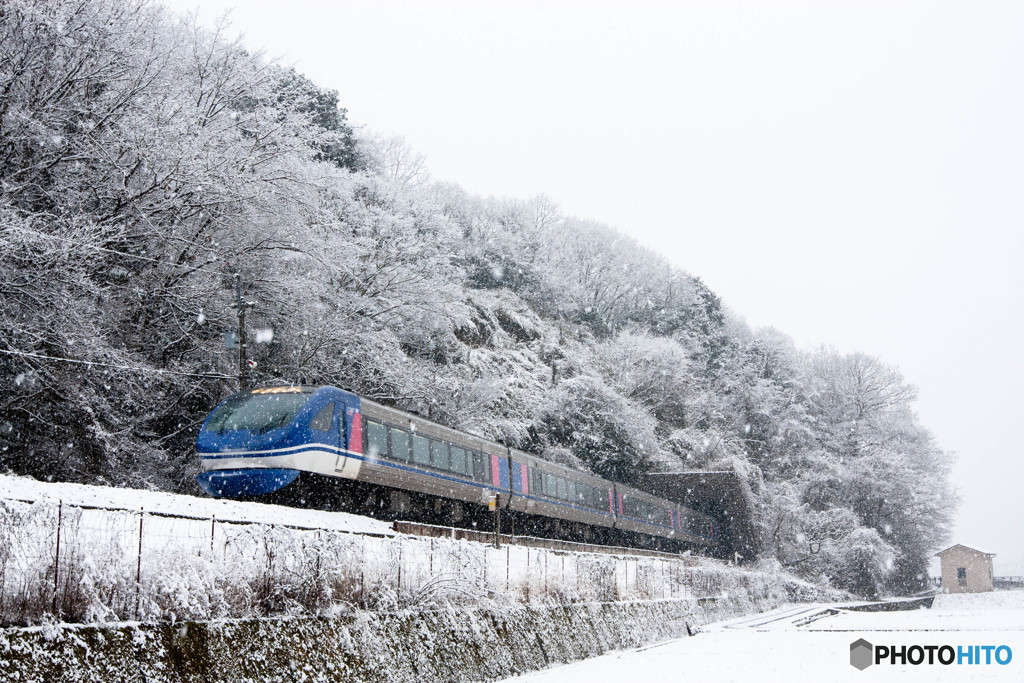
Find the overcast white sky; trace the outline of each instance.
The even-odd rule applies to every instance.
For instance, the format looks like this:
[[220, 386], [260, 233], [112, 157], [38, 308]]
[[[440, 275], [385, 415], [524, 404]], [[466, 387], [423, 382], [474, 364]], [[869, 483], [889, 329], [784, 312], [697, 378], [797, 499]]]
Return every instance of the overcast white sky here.
[[[231, 7], [232, 32], [328, 88], [337, 89], [352, 121], [383, 133], [401, 135], [426, 156], [432, 174], [481, 195], [551, 196], [567, 213], [607, 223], [637, 238], [707, 283], [751, 326], [775, 326], [806, 349], [822, 344], [878, 355], [920, 388], [919, 414], [945, 448], [960, 453], [954, 477], [964, 499], [954, 541], [996, 552], [996, 574], [1024, 574], [1023, 449], [1017, 434], [1024, 410], [1024, 189], [1024, 2], [928, 1], [685, 2], [342, 0], [271, 2], [203, 0], [199, 20], [208, 26]], [[175, 11], [195, 10], [199, 0], [164, 0]]]

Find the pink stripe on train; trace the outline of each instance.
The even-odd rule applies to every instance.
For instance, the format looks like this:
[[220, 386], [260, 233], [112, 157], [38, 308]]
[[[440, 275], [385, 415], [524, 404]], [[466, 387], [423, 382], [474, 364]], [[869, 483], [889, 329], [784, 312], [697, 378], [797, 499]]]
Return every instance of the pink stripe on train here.
[[353, 452], [361, 454], [363, 452], [362, 441], [362, 434], [361, 413], [356, 412], [352, 416], [349, 444], [349, 450]]

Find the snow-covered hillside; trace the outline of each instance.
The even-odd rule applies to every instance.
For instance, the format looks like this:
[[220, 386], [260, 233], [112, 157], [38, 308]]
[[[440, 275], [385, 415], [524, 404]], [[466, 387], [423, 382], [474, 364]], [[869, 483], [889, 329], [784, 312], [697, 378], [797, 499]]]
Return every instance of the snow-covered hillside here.
[[[266, 61], [259, 49], [165, 12], [150, 0], [5, 1], [0, 17], [2, 55], [0, 73], [0, 327], [0, 470], [43, 479], [195, 491], [195, 438], [205, 416], [237, 386], [289, 383], [328, 385], [629, 484], [657, 471], [730, 469], [742, 474], [760, 510], [753, 523], [767, 539], [759, 556], [863, 595], [919, 590], [930, 558], [952, 524], [951, 459], [919, 421], [911, 382], [879, 357], [824, 348], [805, 352], [775, 329], [752, 330], [698, 277], [613, 228], [565, 215], [551, 199], [483, 198], [429, 176], [416, 152], [401, 142], [351, 128], [339, 94], [284, 64]], [[225, 332], [239, 333], [243, 311], [250, 341], [236, 350], [226, 348]]]

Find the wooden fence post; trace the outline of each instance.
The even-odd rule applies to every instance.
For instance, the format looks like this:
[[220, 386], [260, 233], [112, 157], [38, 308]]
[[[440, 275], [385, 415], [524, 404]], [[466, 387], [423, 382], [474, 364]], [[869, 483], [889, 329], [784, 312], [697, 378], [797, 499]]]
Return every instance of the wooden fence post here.
[[54, 570], [53, 603], [52, 610], [56, 615], [57, 611], [59, 569], [61, 538], [62, 516], [62, 500], [59, 500], [58, 513], [56, 536], [55, 559]]
[[140, 510], [139, 533], [136, 582], [137, 586], [137, 598], [135, 614], [137, 620], [139, 617], [141, 598], [141, 569], [143, 545], [143, 534], [144, 510]]

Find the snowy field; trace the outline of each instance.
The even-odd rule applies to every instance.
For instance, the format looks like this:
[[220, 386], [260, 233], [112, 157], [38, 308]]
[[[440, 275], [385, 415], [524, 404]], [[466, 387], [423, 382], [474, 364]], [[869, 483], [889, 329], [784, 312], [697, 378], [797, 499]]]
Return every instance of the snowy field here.
[[[932, 609], [874, 613], [845, 611], [815, 619], [828, 605], [791, 605], [765, 614], [708, 625], [698, 635], [632, 651], [621, 652], [512, 679], [516, 683], [546, 683], [581, 680], [591, 683], [710, 681], [732, 681], [752, 683], [819, 681], [1024, 681], [1024, 590], [971, 595], [939, 595]], [[936, 646], [1007, 645], [1013, 656], [1008, 664], [875, 664], [862, 671], [850, 665], [850, 644], [862, 638], [877, 646]]]

